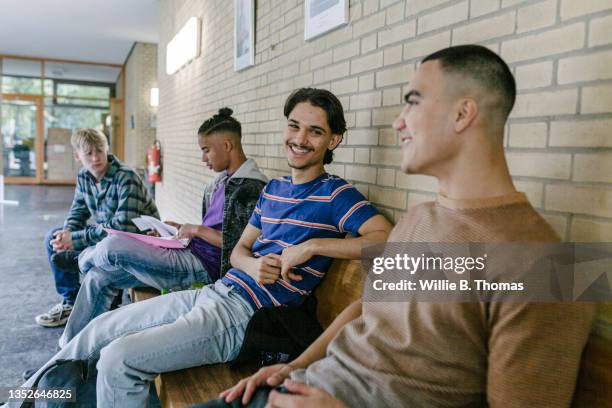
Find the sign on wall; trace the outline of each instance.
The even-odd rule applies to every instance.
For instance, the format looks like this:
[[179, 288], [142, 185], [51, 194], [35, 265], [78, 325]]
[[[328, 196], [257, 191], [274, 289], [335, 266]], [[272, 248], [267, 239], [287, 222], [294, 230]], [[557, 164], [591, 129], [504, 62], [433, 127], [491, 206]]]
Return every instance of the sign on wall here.
[[304, 36], [306, 41], [314, 38], [342, 25], [348, 24], [349, 16], [349, 7], [348, 0], [305, 0], [305, 7]]
[[254, 65], [255, 30], [254, 29], [255, 22], [254, 18], [255, 12], [255, 0], [234, 0], [234, 70], [238, 71]]

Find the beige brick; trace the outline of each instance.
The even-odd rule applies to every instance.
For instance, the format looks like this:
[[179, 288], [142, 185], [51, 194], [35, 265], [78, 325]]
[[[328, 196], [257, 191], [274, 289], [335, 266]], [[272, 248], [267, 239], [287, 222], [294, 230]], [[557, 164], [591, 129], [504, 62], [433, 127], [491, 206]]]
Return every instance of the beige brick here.
[[385, 66], [393, 65], [402, 61], [403, 48], [402, 44], [388, 48], [383, 51], [383, 62]]
[[377, 170], [375, 167], [367, 166], [362, 166], [350, 165], [346, 164], [345, 167], [345, 177], [352, 181], [352, 180], [360, 182], [371, 183], [373, 184], [376, 183]]
[[529, 201], [533, 206], [537, 208], [541, 208], [543, 204], [543, 184], [538, 182], [515, 180], [514, 183], [515, 186], [518, 191], [525, 193]]
[[416, 20], [411, 20], [384, 30], [378, 31], [378, 46], [381, 47], [397, 42], [404, 41], [408, 39], [413, 38], [416, 34]]
[[345, 172], [345, 165], [332, 163], [332, 164], [325, 165], [326, 172], [330, 174], [336, 175], [340, 177], [345, 178], [346, 177]]
[[510, 172], [513, 176], [526, 176], [559, 179], [569, 179], [571, 168], [571, 155], [567, 154], [547, 153], [515, 152], [505, 154], [507, 159]]
[[436, 199], [436, 195], [434, 194], [427, 194], [423, 193], [409, 192], [408, 195], [408, 200], [406, 208], [411, 208], [418, 205], [429, 202], [435, 201]]
[[470, 18], [474, 18], [490, 13], [499, 9], [499, 1], [495, 0], [496, 1], [488, 0], [472, 0], [470, 3]]
[[562, 0], [561, 4], [560, 13], [562, 20], [564, 20], [604, 10], [608, 10], [612, 9], [612, 5], [609, 0], [590, 0], [586, 1], [566, 0]]
[[364, 110], [362, 111], [356, 112], [356, 121], [355, 126], [358, 127], [369, 127], [371, 124], [371, 111], [369, 110]]
[[401, 111], [402, 107], [387, 107], [389, 108], [375, 109], [372, 112], [372, 125], [375, 126], [385, 125], [390, 127], [393, 122]]
[[351, 69], [350, 71], [351, 75], [360, 73], [366, 71], [373, 70], [379, 68], [383, 65], [383, 52], [381, 51], [376, 53], [359, 58], [353, 59], [351, 62]]
[[514, 124], [510, 126], [510, 134], [509, 145], [512, 147], [539, 148], [546, 147], [547, 139], [547, 124], [540, 122], [538, 123]]
[[418, 190], [430, 192], [437, 192], [439, 188], [438, 184], [438, 180], [434, 177], [430, 176], [418, 175], [408, 175], [404, 173], [399, 170], [396, 170], [396, 187], [398, 188], [410, 190]]
[[468, 17], [468, 1], [463, 1], [463, 2], [450, 6], [423, 16], [418, 18], [418, 33], [420, 34], [444, 27], [466, 20]]
[[364, 0], [362, 6], [363, 15], [367, 15], [371, 14], [375, 12], [379, 9], [378, 0]]
[[375, 33], [373, 34], [365, 37], [361, 39], [361, 54], [367, 54], [371, 51], [375, 50], [377, 47], [377, 34]]
[[612, 43], [612, 15], [608, 15], [603, 17], [591, 20], [590, 25], [588, 41], [589, 47], [608, 44]]
[[365, 91], [370, 90], [374, 88], [374, 74], [373, 73], [369, 74], [363, 75], [359, 77], [359, 91]]
[[526, 89], [530, 89], [547, 86], [552, 83], [553, 69], [553, 61], [545, 61], [540, 63], [518, 66], [516, 69], [516, 73], [515, 78], [518, 90]]
[[570, 121], [555, 121], [551, 123], [550, 140], [549, 142], [550, 146], [569, 147], [612, 147], [612, 119], [606, 120], [592, 120]]
[[578, 96], [578, 91], [572, 88], [567, 90], [542, 92], [525, 94], [518, 94], [515, 105], [511, 115], [513, 117], [529, 117], [553, 115], [568, 114], [572, 114], [576, 113], [576, 107]]
[[494, 38], [507, 35], [514, 32], [515, 24], [515, 12], [511, 12], [497, 16], [488, 18], [457, 28], [453, 30], [453, 45], [462, 44], [468, 44], [482, 42]]
[[343, 147], [339, 147], [334, 150], [334, 163], [338, 162], [351, 163], [353, 162], [354, 156], [354, 149], [352, 148]]
[[601, 85], [586, 87], [583, 88], [581, 102], [581, 113], [607, 113], [612, 111], [612, 83], [607, 85]]
[[399, 2], [403, 3], [406, 1], [404, 0], [380, 0], [380, 9], [383, 9], [394, 4], [395, 3], [399, 3]]
[[570, 242], [612, 242], [612, 222], [600, 220], [593, 220], [581, 217], [573, 217], [571, 225], [571, 229]]
[[349, 69], [350, 65], [348, 61], [347, 62], [343, 62], [332, 66], [325, 69], [325, 80], [327, 81], [349, 76]]
[[385, 169], [379, 168], [377, 171], [377, 177], [376, 181], [377, 185], [389, 187], [393, 187], [395, 184], [395, 170], [393, 169]]
[[394, 129], [390, 127], [386, 127], [379, 130], [379, 135], [378, 144], [381, 146], [398, 146], [398, 137]]
[[374, 92], [364, 93], [351, 96], [350, 99], [350, 109], [354, 110], [377, 107], [381, 106], [381, 91], [376, 91]]
[[370, 151], [370, 162], [373, 164], [391, 166], [397, 166], [401, 163], [402, 153], [401, 149], [397, 148], [372, 148]]
[[430, 9], [437, 6], [443, 4], [449, 0], [406, 0], [406, 17], [413, 16], [425, 10]]
[[517, 22], [517, 32], [520, 33], [553, 25], [556, 19], [557, 0], [549, 0], [518, 9]]
[[333, 54], [331, 50], [329, 51], [315, 55], [310, 59], [311, 66], [314, 68], [323, 67], [327, 66], [331, 64], [333, 60]]
[[550, 210], [612, 218], [612, 189], [608, 188], [598, 187], [579, 186], [570, 184], [550, 184], [546, 188], [545, 208]]
[[361, 3], [355, 3], [357, 4], [350, 5], [349, 14], [349, 21], [355, 21], [359, 20], [362, 16], [362, 7]]
[[558, 72], [557, 76], [559, 84], [563, 84], [584, 81], [603, 80], [612, 78], [612, 51], [606, 51], [562, 59], [558, 62]]
[[402, 95], [400, 88], [392, 88], [383, 90], [382, 103], [383, 106], [392, 106], [401, 104]]
[[[386, 24], [391, 25], [403, 20], [404, 18], [404, 10], [405, 2], [401, 1], [393, 6], [389, 7], [386, 11]], [[381, 7], [382, 9], [382, 4]]]
[[355, 148], [355, 162], [360, 163], [365, 163], [365, 164], [369, 163], [369, 155], [370, 151], [369, 148]]
[[404, 59], [407, 60], [423, 57], [433, 52], [446, 47], [450, 46], [450, 31], [447, 31], [424, 38], [408, 42], [404, 46]]
[[501, 44], [501, 55], [508, 63], [557, 54], [582, 48], [585, 37], [585, 28], [584, 23], [576, 23], [571, 25], [544, 32], [506, 41]]
[[568, 217], [563, 215], [543, 213], [540, 213], [545, 220], [553, 229], [559, 236], [564, 241], [567, 234], [568, 222]]
[[[414, 74], [414, 68], [413, 64], [408, 64], [400, 66], [380, 71], [376, 73], [376, 87], [379, 88], [388, 86], [392, 85], [403, 84], [407, 84], [410, 80]], [[398, 90], [402, 91], [398, 86]]]
[[347, 44], [341, 46], [333, 50], [333, 61], [336, 62], [353, 57], [359, 54], [360, 50], [360, 43], [358, 39]]
[[350, 145], [376, 145], [378, 138], [378, 133], [377, 129], [350, 129], [348, 132], [347, 143]]
[[502, 8], [510, 7], [515, 5], [529, 1], [533, 1], [531, 0], [502, 0]]
[[376, 186], [370, 186], [369, 191], [369, 197], [370, 201], [387, 206], [392, 208], [401, 209], [405, 209], [407, 200], [406, 194], [404, 191], [400, 191], [393, 189], [383, 188]]
[[372, 31], [380, 29], [385, 26], [385, 13], [386, 12], [382, 11], [367, 17], [361, 19], [353, 24], [353, 38], [357, 38]]
[[358, 78], [355, 77], [333, 82], [331, 85], [331, 92], [337, 95], [341, 95], [351, 93], [357, 92], [358, 88]]
[[574, 166], [573, 179], [577, 181], [588, 182], [597, 182], [612, 183], [612, 153], [587, 153], [583, 154], [575, 154], [574, 159]]

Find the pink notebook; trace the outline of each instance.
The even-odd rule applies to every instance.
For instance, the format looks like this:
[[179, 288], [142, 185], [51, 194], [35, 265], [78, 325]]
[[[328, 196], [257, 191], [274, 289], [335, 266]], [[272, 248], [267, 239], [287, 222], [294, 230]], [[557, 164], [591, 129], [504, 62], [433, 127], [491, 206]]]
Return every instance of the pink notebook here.
[[176, 249], [181, 249], [186, 247], [180, 240], [157, 237], [147, 235], [139, 234], [123, 231], [105, 228], [108, 234], [114, 234], [123, 235], [157, 247]]

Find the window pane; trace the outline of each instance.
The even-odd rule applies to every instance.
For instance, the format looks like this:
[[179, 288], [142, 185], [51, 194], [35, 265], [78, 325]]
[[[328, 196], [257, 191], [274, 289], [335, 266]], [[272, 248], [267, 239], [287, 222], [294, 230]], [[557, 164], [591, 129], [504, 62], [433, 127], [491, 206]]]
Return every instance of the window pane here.
[[41, 83], [40, 79], [30, 78], [21, 78], [17, 77], [3, 76], [2, 79], [2, 93], [21, 94], [30, 94], [41, 95]]
[[92, 86], [84, 85], [71, 84], [61, 83], [57, 83], [57, 96], [69, 96], [76, 97], [95, 98], [108, 99], [110, 96], [110, 89], [107, 87]]
[[23, 60], [7, 58], [2, 58], [0, 66], [2, 78], [1, 79], [2, 84], [1, 89], [3, 93], [16, 93], [40, 95], [42, 91], [40, 78], [41, 68], [41, 63], [38, 61]]
[[103, 100], [95, 99], [69, 98], [65, 97], [56, 97], [57, 104], [62, 105], [80, 105], [86, 107], [98, 107], [109, 108], [109, 100], [107, 99]]

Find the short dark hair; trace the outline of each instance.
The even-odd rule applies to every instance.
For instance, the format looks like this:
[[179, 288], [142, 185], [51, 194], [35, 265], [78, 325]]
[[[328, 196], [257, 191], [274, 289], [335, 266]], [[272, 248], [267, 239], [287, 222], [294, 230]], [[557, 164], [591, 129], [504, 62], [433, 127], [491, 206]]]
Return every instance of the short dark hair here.
[[210, 135], [211, 133], [224, 131], [233, 133], [239, 137], [241, 137], [241, 126], [240, 122], [231, 116], [233, 112], [231, 108], [226, 107], [219, 109], [218, 113], [202, 123], [198, 130], [198, 134], [205, 136]]
[[[328, 124], [333, 134], [342, 135], [346, 132], [346, 122], [344, 115], [342, 104], [334, 94], [327, 90], [312, 88], [301, 88], [294, 91], [287, 99], [284, 106], [284, 116], [287, 118], [296, 105], [303, 102], [307, 102], [314, 106], [321, 108], [325, 111], [327, 118]], [[333, 151], [328, 149], [325, 154], [324, 160], [324, 164], [330, 164], [333, 160]]]
[[478, 45], [461, 45], [443, 49], [433, 53], [424, 58], [422, 62], [432, 61], [436, 60], [440, 62], [441, 67], [444, 72], [460, 74], [460, 75], [471, 78], [482, 85], [489, 92], [494, 92], [499, 95], [501, 103], [501, 111], [504, 120], [507, 118], [514, 104], [516, 96], [516, 84], [513, 76], [508, 66], [502, 58], [488, 48]]

